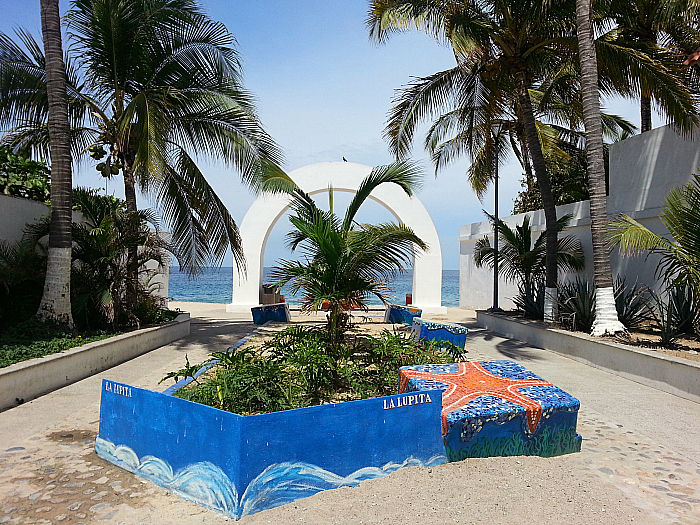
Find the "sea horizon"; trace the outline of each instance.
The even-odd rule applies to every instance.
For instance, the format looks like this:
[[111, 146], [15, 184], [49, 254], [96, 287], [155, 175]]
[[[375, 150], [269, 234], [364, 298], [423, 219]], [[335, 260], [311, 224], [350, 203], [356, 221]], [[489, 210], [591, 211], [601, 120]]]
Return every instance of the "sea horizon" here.
[[[171, 266], [169, 276], [169, 297], [176, 301], [226, 304], [231, 302], [232, 296], [233, 267], [205, 267], [196, 278], [190, 279], [185, 272], [181, 272], [177, 266]], [[459, 307], [459, 270], [442, 270], [442, 305], [448, 307]], [[388, 283], [393, 291], [390, 295], [393, 303], [404, 304], [406, 294], [412, 293], [412, 270], [399, 276]], [[293, 306], [299, 304], [298, 299], [291, 295], [288, 285], [281, 290], [286, 302]], [[371, 307], [383, 305], [376, 297], [371, 297], [368, 303]], [[271, 267], [264, 267], [264, 283], [269, 273]]]

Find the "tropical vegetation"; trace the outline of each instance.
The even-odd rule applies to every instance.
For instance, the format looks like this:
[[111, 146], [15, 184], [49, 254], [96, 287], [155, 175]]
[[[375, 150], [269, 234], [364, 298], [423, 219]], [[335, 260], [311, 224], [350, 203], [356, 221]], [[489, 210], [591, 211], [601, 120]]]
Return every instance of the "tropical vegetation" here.
[[50, 171], [45, 162], [32, 160], [23, 155], [13, 153], [8, 146], [0, 144], [0, 193], [7, 195], [15, 196], [50, 204]]
[[660, 258], [657, 267], [657, 274], [669, 289], [676, 287], [685, 287], [692, 296], [696, 306], [693, 323], [696, 333], [700, 335], [700, 308], [696, 308], [700, 297], [700, 225], [700, 175], [695, 174], [690, 183], [682, 187], [673, 189], [665, 198], [665, 206], [661, 214], [661, 220], [670, 233], [670, 238], [655, 233], [636, 220], [626, 215], [622, 215], [609, 224], [609, 240], [614, 245], [619, 245], [620, 252], [627, 256], [645, 253], [658, 254]]
[[[166, 264], [166, 244], [155, 229], [148, 225], [155, 223], [155, 214], [148, 209], [129, 213], [124, 202], [111, 196], [98, 195], [96, 191], [77, 188], [73, 194], [73, 200], [84, 221], [72, 223], [71, 300], [73, 318], [79, 330], [105, 329], [113, 331], [162, 321], [162, 306], [152, 292], [156, 291], [150, 283], [157, 266]], [[35, 314], [41, 297], [47, 262], [46, 238], [50, 229], [49, 217], [27, 227], [22, 241], [14, 245], [4, 242], [0, 242], [0, 326], [3, 330], [28, 320]], [[139, 272], [137, 280], [131, 280], [127, 270], [128, 251], [134, 242], [141, 247], [138, 254]], [[139, 299], [139, 308], [132, 310], [125, 300], [129, 293], [136, 294]], [[154, 269], [148, 270], [146, 266], [149, 261]]]
[[328, 326], [331, 351], [338, 347], [348, 322], [348, 309], [367, 309], [367, 301], [371, 294], [387, 304], [389, 291], [388, 279], [403, 271], [411, 263], [414, 250], [425, 250], [428, 246], [406, 225], [389, 222], [376, 225], [356, 223], [356, 215], [373, 190], [383, 184], [394, 184], [411, 197], [420, 180], [420, 171], [416, 164], [404, 161], [374, 168], [357, 189], [342, 218], [335, 213], [333, 202], [333, 188], [329, 188], [329, 211], [321, 210], [310, 196], [298, 188], [293, 190], [290, 221], [294, 228], [287, 236], [288, 244], [292, 251], [299, 249], [304, 257], [304, 261], [284, 260], [273, 267], [270, 275], [280, 287], [290, 283], [290, 292], [295, 295], [301, 290], [301, 311], [317, 311], [326, 305], [328, 312]]
[[[70, 143], [75, 161], [88, 155], [98, 162], [96, 168], [107, 178], [123, 176], [127, 211], [137, 213], [136, 189], [152, 199], [172, 234], [171, 249], [183, 267], [193, 274], [206, 263], [220, 261], [230, 248], [239, 269], [245, 265], [237, 227], [228, 210], [207, 181], [197, 163], [198, 156], [215, 158], [237, 169], [245, 183], [258, 190], [266, 180], [286, 177], [279, 167], [281, 151], [260, 124], [250, 94], [242, 87], [239, 55], [234, 47], [234, 38], [222, 24], [209, 18], [194, 0], [73, 0], [65, 23], [72, 44], [64, 65], [70, 122]], [[46, 155], [48, 143], [47, 122], [48, 103], [45, 76], [50, 64], [29, 32], [17, 30], [18, 44], [7, 35], [0, 35], [0, 128], [10, 129], [4, 139], [15, 149]], [[127, 269], [131, 281], [136, 281], [138, 251], [135, 245], [129, 249]], [[133, 306], [135, 296], [126, 298]]]
[[[303, 407], [324, 403], [362, 399], [395, 394], [399, 367], [407, 365], [450, 362], [461, 357], [461, 350], [454, 347], [452, 356], [429, 342], [417, 341], [406, 333], [385, 331], [377, 335], [359, 334], [337, 346], [335, 354], [329, 354], [328, 349], [332, 343], [331, 334], [325, 329], [303, 326], [293, 326], [285, 329], [258, 347], [237, 348], [211, 354], [210, 361], [191, 366], [188, 359], [183, 369], [169, 373], [163, 380], [193, 378], [189, 384], [174, 394], [179, 397], [243, 415], [262, 413]], [[208, 370], [194, 378], [203, 367]]]
[[[471, 184], [480, 196], [494, 176], [494, 168], [512, 148], [524, 168], [529, 188], [536, 178], [541, 196], [538, 203], [544, 209], [549, 233], [547, 288], [556, 287], [556, 205], [590, 193], [592, 200], [595, 275], [597, 286], [609, 293], [608, 307], [612, 308], [612, 282], [603, 245], [605, 183], [599, 126], [609, 127], [609, 119], [591, 104], [598, 106], [599, 87], [603, 95], [617, 94], [630, 98], [652, 94], [659, 110], [682, 131], [690, 131], [699, 121], [692, 72], [681, 73], [678, 60], [674, 67], [664, 28], [656, 23], [663, 18], [668, 27], [678, 7], [692, 2], [671, 2], [675, 7], [666, 9], [663, 2], [611, 2], [597, 5], [595, 12], [590, 13], [590, 1], [564, 2], [521, 1], [517, 2], [462, 2], [435, 0], [370, 1], [368, 24], [372, 38], [381, 41], [393, 32], [417, 28], [451, 45], [458, 66], [415, 81], [398, 92], [386, 130], [392, 152], [399, 158], [409, 152], [417, 124], [425, 120], [433, 121], [424, 141], [437, 170], [466, 154], [473, 160], [467, 173]], [[557, 199], [549, 173], [551, 168], [576, 159], [575, 149], [581, 152], [583, 120], [587, 131], [589, 192], [581, 190], [581, 177], [578, 172], [570, 184], [567, 172], [560, 173]], [[654, 44], [640, 44], [640, 33], [634, 35], [624, 26], [639, 12], [640, 22], [651, 4], [655, 4]], [[677, 34], [685, 32], [685, 44], [697, 39], [684, 13]], [[631, 133], [631, 126], [618, 127], [619, 139]], [[638, 3], [638, 11], [624, 10], [623, 3]], [[522, 197], [534, 203], [530, 193]]]

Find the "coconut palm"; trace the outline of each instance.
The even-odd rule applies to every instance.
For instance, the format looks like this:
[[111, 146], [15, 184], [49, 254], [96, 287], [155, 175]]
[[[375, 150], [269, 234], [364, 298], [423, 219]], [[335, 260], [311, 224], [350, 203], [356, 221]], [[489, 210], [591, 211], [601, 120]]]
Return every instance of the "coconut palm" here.
[[[493, 123], [501, 118], [504, 110], [506, 93], [516, 93], [518, 116], [530, 160], [541, 192], [546, 225], [546, 253], [547, 321], [556, 321], [556, 297], [557, 275], [556, 252], [557, 238], [555, 205], [529, 90], [553, 71], [566, 66], [567, 54], [572, 51], [570, 35], [573, 31], [573, 3], [538, 0], [522, 0], [516, 3], [495, 1], [477, 2], [460, 2], [444, 0], [376, 0], [371, 2], [368, 23], [371, 37], [378, 41], [385, 40], [390, 33], [415, 27], [448, 42], [452, 47], [459, 65], [439, 78], [432, 112], [412, 113], [409, 123], [431, 116], [446, 102], [455, 100], [457, 109], [469, 106], [482, 109], [475, 112], [468, 109], [460, 118], [473, 120], [472, 128], [480, 128], [483, 135], [490, 135]], [[394, 140], [409, 145], [411, 138], [402, 128]]]
[[[619, 244], [622, 255], [635, 255], [646, 251], [659, 254], [661, 258], [656, 271], [669, 286], [687, 286], [692, 288], [695, 297], [700, 297], [700, 221], [700, 175], [695, 174], [691, 182], [680, 188], [675, 188], [667, 195], [664, 209], [661, 216], [662, 221], [672, 236], [672, 239], [656, 234], [629, 216], [623, 215], [609, 224], [609, 240], [614, 244]], [[700, 311], [696, 311], [693, 323], [696, 333], [700, 336]]]
[[[229, 247], [239, 268], [244, 264], [238, 229], [227, 208], [207, 181], [196, 160], [201, 156], [216, 158], [237, 169], [244, 182], [257, 190], [267, 177], [282, 177], [280, 150], [260, 125], [250, 94], [241, 85], [239, 59], [232, 36], [223, 25], [208, 18], [194, 0], [73, 0], [66, 27], [73, 41], [72, 57], [66, 65], [74, 153], [89, 154], [100, 162], [96, 167], [106, 177], [123, 176], [127, 209], [132, 212], [137, 210], [136, 193], [137, 188], [153, 199], [171, 230], [174, 252], [183, 267], [193, 274], [206, 263], [221, 261]], [[2, 34], [0, 43], [0, 126], [13, 126], [7, 138], [14, 147], [42, 151], [46, 145], [46, 103], [44, 77], [44, 59], [28, 34], [21, 31], [18, 35], [27, 51]], [[136, 277], [136, 246], [130, 250], [130, 274]]]
[[49, 144], [52, 174], [51, 195], [51, 228], [49, 236], [47, 270], [42, 298], [37, 313], [37, 319], [56, 324], [72, 329], [74, 325], [72, 316], [70, 296], [71, 258], [71, 224], [72, 220], [71, 201], [72, 176], [71, 171], [70, 130], [66, 97], [66, 85], [61, 36], [61, 27], [58, 0], [41, 0], [41, 16], [45, 55], [45, 87], [47, 103]]
[[598, 68], [591, 21], [591, 0], [577, 0], [577, 29], [581, 75], [581, 88], [586, 139], [586, 153], [590, 201], [591, 233], [593, 252], [594, 280], [596, 300], [595, 305], [595, 320], [592, 326], [592, 335], [613, 335], [617, 332], [626, 332], [624, 325], [618, 320], [609, 255], [604, 237], [607, 220], [607, 205], [605, 173], [598, 84]]
[[[666, 71], [667, 75], [650, 74], [641, 70], [642, 75], [635, 81], [636, 96], [640, 99], [641, 132], [650, 131], [652, 126], [652, 99], [661, 113], [683, 130], [688, 131], [698, 124], [697, 103], [693, 103], [693, 96], [688, 86], [694, 86], [697, 91], [698, 73], [696, 68], [684, 69], [680, 67], [683, 57], [700, 46], [700, 32], [697, 27], [697, 20], [700, 4], [697, 0], [612, 0], [605, 4], [605, 16], [614, 22], [614, 26], [600, 38], [614, 45], [627, 47], [642, 55]], [[677, 91], [682, 97], [668, 97], [669, 77], [674, 77]], [[684, 99], [691, 102], [689, 108], [687, 102], [678, 103]], [[626, 82], [631, 82], [628, 75]], [[620, 71], [625, 75], [629, 73]]]
[[317, 311], [325, 301], [329, 309], [328, 328], [334, 350], [339, 344], [347, 319], [346, 309], [354, 308], [367, 309], [366, 302], [371, 294], [386, 304], [390, 290], [387, 284], [388, 279], [403, 271], [411, 261], [414, 249], [426, 250], [427, 246], [410, 228], [402, 224], [386, 223], [376, 225], [358, 224], [355, 220], [357, 212], [375, 188], [382, 184], [396, 184], [410, 197], [419, 182], [420, 171], [416, 165], [409, 162], [399, 162], [374, 168], [359, 186], [342, 219], [333, 211], [333, 190], [329, 190], [330, 211], [320, 210], [309, 195], [298, 189], [293, 192], [290, 221], [295, 228], [288, 235], [288, 245], [293, 250], [300, 248], [305, 258], [304, 262], [283, 260], [270, 273], [280, 287], [290, 282], [292, 294], [303, 290], [301, 308], [305, 311]]

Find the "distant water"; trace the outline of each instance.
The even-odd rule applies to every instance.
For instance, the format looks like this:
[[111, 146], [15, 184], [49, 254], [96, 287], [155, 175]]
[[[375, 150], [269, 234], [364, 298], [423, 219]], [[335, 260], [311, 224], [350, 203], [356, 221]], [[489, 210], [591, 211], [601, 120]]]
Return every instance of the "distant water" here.
[[[175, 301], [218, 303], [230, 303], [232, 296], [232, 287], [233, 271], [232, 267], [212, 268], [205, 268], [201, 274], [195, 279], [189, 279], [186, 273], [179, 271], [178, 267], [170, 267], [169, 294]], [[442, 306], [459, 306], [459, 270], [442, 270]], [[393, 296], [394, 303], [405, 304], [405, 295], [412, 292], [412, 273], [400, 275], [396, 280], [391, 283], [391, 287], [394, 291]], [[288, 286], [281, 290], [287, 302], [293, 305], [299, 303], [289, 292]], [[378, 305], [382, 304], [375, 298], [371, 298], [369, 305]], [[264, 268], [264, 276], [267, 277], [270, 268]]]

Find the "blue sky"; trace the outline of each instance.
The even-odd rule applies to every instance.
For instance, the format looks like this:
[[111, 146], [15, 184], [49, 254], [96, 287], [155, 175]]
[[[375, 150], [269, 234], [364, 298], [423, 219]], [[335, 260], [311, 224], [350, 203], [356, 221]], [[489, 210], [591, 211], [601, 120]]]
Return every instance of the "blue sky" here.
[[[318, 162], [347, 160], [373, 166], [392, 161], [382, 135], [394, 91], [415, 78], [454, 66], [454, 59], [449, 49], [420, 33], [398, 34], [381, 46], [370, 43], [364, 23], [368, 4], [366, 0], [329, 1], [325, 0], [202, 0], [202, 5], [211, 17], [224, 23], [235, 36], [242, 59], [245, 86], [255, 95], [260, 116], [265, 127], [285, 151], [287, 171]], [[418, 195], [432, 217], [440, 237], [444, 269], [457, 269], [459, 256], [459, 226], [484, 220], [483, 210], [493, 212], [493, 197], [490, 190], [481, 204], [467, 185], [465, 174], [470, 159], [464, 158], [436, 176], [422, 147], [422, 133], [417, 133], [412, 156], [425, 167], [425, 182]], [[202, 169], [239, 224], [254, 198], [239, 182], [235, 172], [203, 158]], [[15, 27], [24, 27], [40, 38], [39, 0], [0, 0], [0, 31], [10, 34]], [[499, 203], [502, 214], [509, 214], [520, 187], [521, 168], [514, 159], [500, 168], [501, 180]], [[276, 259], [290, 257], [282, 242], [289, 224], [284, 217], [276, 225], [268, 242], [264, 265], [272, 265]], [[92, 165], [77, 166], [74, 175], [74, 185], [105, 187]], [[608, 110], [624, 116], [638, 125], [639, 119], [635, 103], [619, 100], [607, 101]], [[370, 221], [390, 220], [391, 216], [372, 201], [359, 219]], [[108, 184], [107, 192], [123, 196], [122, 182], [119, 177]], [[69, 6], [67, 0], [61, 0], [62, 12]], [[147, 199], [141, 198], [139, 206], [148, 207]], [[232, 264], [229, 255], [223, 264]]]

